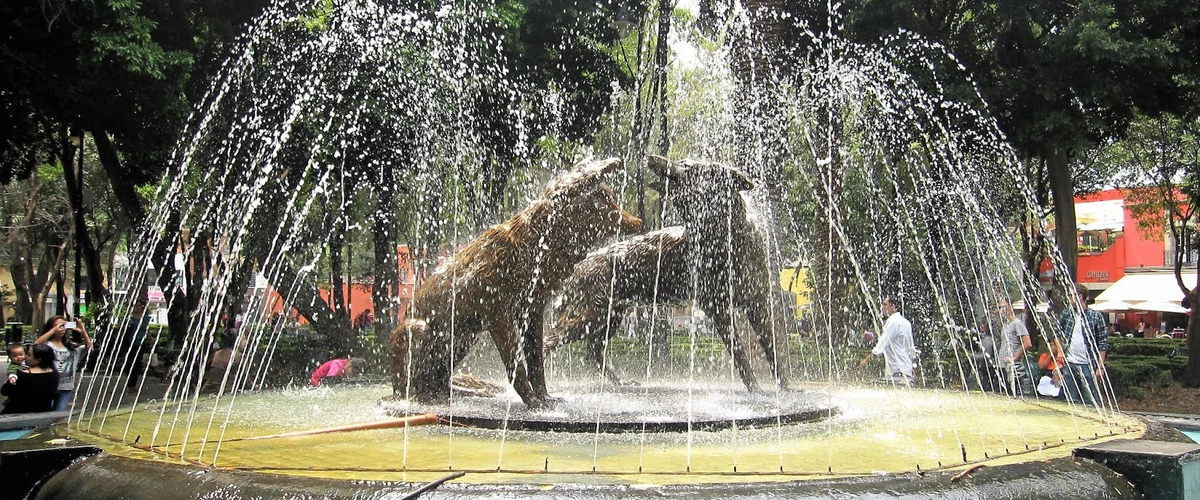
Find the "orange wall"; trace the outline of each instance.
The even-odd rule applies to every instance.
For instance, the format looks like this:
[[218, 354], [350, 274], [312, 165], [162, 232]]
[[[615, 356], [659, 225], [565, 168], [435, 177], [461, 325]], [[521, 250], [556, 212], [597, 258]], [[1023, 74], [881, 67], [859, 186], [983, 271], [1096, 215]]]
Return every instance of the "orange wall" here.
[[[1126, 268], [1151, 267], [1159, 267], [1165, 264], [1164, 254], [1166, 246], [1161, 234], [1155, 235], [1148, 234], [1141, 229], [1127, 206], [1124, 210], [1124, 231], [1105, 252], [1098, 254], [1080, 254], [1078, 260], [1078, 280], [1082, 282], [1103, 283], [1112, 283], [1124, 276]], [[1111, 313], [1121, 331], [1130, 331], [1135, 329], [1139, 320], [1146, 320], [1147, 330], [1152, 332], [1157, 329], [1162, 318], [1159, 313], [1140, 313], [1128, 312]], [[1111, 189], [1090, 195], [1075, 198], [1076, 203], [1124, 199], [1124, 195], [1120, 189]]]
[[[398, 265], [402, 282], [399, 286], [396, 297], [399, 301], [398, 314], [398, 322], [403, 322], [413, 295], [415, 279], [408, 245], [397, 246]], [[353, 284], [344, 284], [342, 289], [350, 307], [349, 315], [352, 322], [364, 311], [374, 311], [372, 296], [373, 287], [369, 285]], [[283, 297], [272, 287], [267, 288], [267, 304], [268, 316], [283, 312], [285, 303]], [[319, 292], [321, 297], [326, 303], [330, 302], [330, 288], [326, 286], [320, 288]], [[291, 317], [297, 317], [301, 325], [308, 322], [292, 308], [288, 313]]]
[[[1124, 211], [1124, 225], [1123, 234], [1116, 239], [1104, 253], [1080, 255], [1078, 261], [1078, 281], [1083, 282], [1115, 282], [1125, 275], [1125, 268], [1150, 267], [1164, 266], [1165, 243], [1159, 235], [1148, 235], [1139, 228], [1128, 207]], [[1124, 195], [1121, 190], [1113, 189], [1075, 198], [1076, 203], [1123, 199]]]

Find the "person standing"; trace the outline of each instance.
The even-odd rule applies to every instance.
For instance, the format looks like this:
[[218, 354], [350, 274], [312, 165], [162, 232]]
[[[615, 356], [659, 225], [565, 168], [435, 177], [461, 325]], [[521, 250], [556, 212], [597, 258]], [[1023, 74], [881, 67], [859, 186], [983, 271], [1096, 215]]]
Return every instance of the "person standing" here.
[[1140, 319], [1138, 324], [1137, 331], [1137, 338], [1144, 338], [1146, 329], [1146, 323], [1144, 319]]
[[875, 356], [882, 355], [887, 366], [887, 373], [893, 377], [903, 377], [906, 382], [910, 381], [914, 376], [913, 363], [916, 356], [911, 325], [910, 321], [902, 316], [898, 311], [902, 304], [894, 297], [883, 297], [881, 304], [881, 309], [887, 318], [884, 324], [883, 331], [871, 352], [859, 364], [860, 369], [865, 368], [870, 360]]
[[147, 312], [147, 301], [139, 298], [135, 303], [127, 320], [126, 333], [124, 337], [126, 344], [123, 350], [126, 355], [123, 372], [128, 374], [126, 389], [132, 392], [136, 390], [145, 370], [145, 364], [143, 360], [144, 346], [151, 318]]
[[1002, 342], [1000, 346], [1002, 350], [999, 356], [1009, 394], [1014, 396], [1019, 395], [1029, 396], [1033, 394], [1032, 374], [1037, 373], [1031, 367], [1031, 361], [1027, 354], [1032, 348], [1032, 343], [1027, 329], [1022, 319], [1018, 318], [1007, 300], [1000, 300], [997, 304], [997, 310], [1002, 322]]
[[1076, 284], [1075, 291], [1079, 300], [1079, 307], [1075, 308], [1068, 304], [1060, 314], [1059, 324], [1060, 328], [1059, 334], [1066, 340], [1066, 346], [1058, 348], [1064, 353], [1067, 364], [1062, 375], [1068, 401], [1100, 406], [1100, 384], [1105, 375], [1105, 363], [1108, 345], [1107, 322], [1103, 313], [1087, 308], [1088, 291], [1082, 284]]
[[[63, 411], [67, 410], [75, 388], [75, 374], [79, 365], [93, 345], [92, 340], [81, 323], [74, 321], [68, 321], [64, 316], [55, 316], [46, 321], [42, 334], [34, 342], [35, 346], [39, 344], [47, 344], [54, 350], [55, 358], [55, 368], [59, 375], [58, 391], [54, 411]], [[77, 344], [70, 332], [79, 333], [83, 344]]]
[[52, 411], [56, 402], [59, 375], [55, 370], [54, 350], [50, 346], [42, 344], [33, 346], [30, 366], [26, 369], [8, 375], [5, 383], [0, 388], [0, 394], [9, 397], [1, 413], [8, 414], [42, 412]]

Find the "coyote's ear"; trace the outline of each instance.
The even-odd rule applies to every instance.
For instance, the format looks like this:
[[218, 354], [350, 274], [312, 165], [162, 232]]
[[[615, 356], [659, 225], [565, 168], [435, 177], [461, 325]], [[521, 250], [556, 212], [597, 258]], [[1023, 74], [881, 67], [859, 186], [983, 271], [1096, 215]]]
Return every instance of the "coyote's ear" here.
[[749, 177], [749, 176], [740, 170], [729, 167], [727, 168], [734, 187], [738, 191], [746, 191], [754, 189], [755, 184]]
[[622, 159], [615, 157], [599, 160], [595, 160], [578, 164], [575, 168], [579, 170], [584, 176], [598, 178], [603, 175], [613, 172], [622, 166]]
[[680, 180], [681, 174], [677, 166], [664, 157], [656, 155], [649, 155], [647, 164], [648, 168], [661, 178], [676, 181]]

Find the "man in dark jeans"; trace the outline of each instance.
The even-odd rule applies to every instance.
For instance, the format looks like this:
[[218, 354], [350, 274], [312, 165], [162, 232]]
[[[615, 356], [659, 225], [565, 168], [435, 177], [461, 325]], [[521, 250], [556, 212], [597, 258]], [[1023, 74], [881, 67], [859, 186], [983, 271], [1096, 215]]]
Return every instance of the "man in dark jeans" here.
[[974, 348], [969, 354], [969, 358], [973, 366], [973, 373], [968, 373], [968, 378], [973, 375], [978, 377], [980, 389], [987, 392], [1006, 392], [1006, 387], [1004, 383], [1004, 378], [1001, 374], [996, 361], [998, 341], [994, 333], [994, 326], [985, 320], [980, 326]]
[[1062, 337], [1054, 340], [1060, 344], [1058, 351], [1064, 353], [1067, 365], [1063, 370], [1063, 384], [1069, 401], [1097, 406], [1101, 406], [1101, 392], [1100, 388], [1105, 377], [1105, 364], [1108, 345], [1108, 334], [1107, 321], [1103, 313], [1087, 308], [1088, 293], [1086, 288], [1077, 284], [1075, 290], [1079, 301], [1077, 305], [1069, 303], [1063, 310], [1059, 318], [1060, 329], [1058, 333]]
[[139, 299], [134, 305], [126, 326], [125, 345], [121, 352], [127, 353], [123, 363], [123, 371], [129, 375], [126, 387], [128, 391], [136, 391], [145, 369], [143, 358], [144, 345], [151, 317], [146, 312], [147, 302], [143, 299]]

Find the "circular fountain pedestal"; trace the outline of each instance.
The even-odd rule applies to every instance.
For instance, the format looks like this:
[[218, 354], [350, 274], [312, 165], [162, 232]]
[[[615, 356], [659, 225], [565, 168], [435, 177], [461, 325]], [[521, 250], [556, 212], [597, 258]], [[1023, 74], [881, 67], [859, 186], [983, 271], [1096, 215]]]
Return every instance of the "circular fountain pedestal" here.
[[561, 387], [554, 394], [556, 400], [550, 408], [530, 410], [511, 392], [494, 397], [466, 396], [456, 398], [449, 404], [427, 404], [405, 401], [384, 403], [392, 416], [427, 413], [439, 415], [445, 423], [484, 429], [593, 433], [717, 431], [734, 428], [748, 429], [825, 420], [839, 413], [827, 394], [797, 390], [786, 390], [752, 393], [739, 386], [683, 386], [675, 385], [600, 387], [580, 385]]
[[[804, 390], [750, 394], [734, 382], [708, 386], [683, 382], [673, 388], [669, 385], [595, 389], [566, 385], [551, 386], [551, 393], [564, 401], [549, 409], [529, 411], [511, 391], [497, 398], [457, 397], [445, 407], [398, 401], [380, 403], [392, 390], [384, 385], [301, 388], [243, 394], [235, 398], [202, 398], [185, 406], [150, 402], [78, 419], [67, 431], [68, 443], [102, 445], [108, 457], [130, 460], [145, 475], [117, 474], [160, 482], [159, 468], [203, 482], [197, 489], [236, 485], [244, 492], [315, 487], [335, 491], [364, 481], [406, 491], [458, 471], [467, 473], [445, 487], [467, 497], [485, 497], [510, 487], [551, 497], [593, 498], [598, 490], [620, 497], [642, 488], [673, 495], [690, 493], [753, 498], [774, 497], [779, 490], [826, 492], [831, 487], [865, 494], [896, 490], [900, 482], [930, 493], [966, 485], [975, 492], [984, 476], [995, 492], [1012, 491], [1014, 476], [1030, 491], [1055, 491], [1064, 484], [1104, 485], [1103, 477], [1079, 469], [1070, 458], [1072, 448], [1120, 438], [1139, 438], [1146, 429], [1135, 417], [1051, 401], [1013, 399], [999, 395], [894, 387], [890, 388], [808, 383]], [[432, 412], [453, 425], [382, 428], [315, 434], [296, 433], [385, 421], [404, 413]], [[81, 466], [55, 483], [66, 489], [48, 498], [73, 498], [75, 481], [91, 484], [125, 465]], [[979, 465], [988, 467], [956, 483], [950, 477]], [[866, 489], [854, 490], [864, 478], [886, 478]], [[1077, 497], [1102, 498], [1108, 493], [1082, 490]], [[1063, 460], [1063, 469], [1046, 470], [1047, 460]]]

